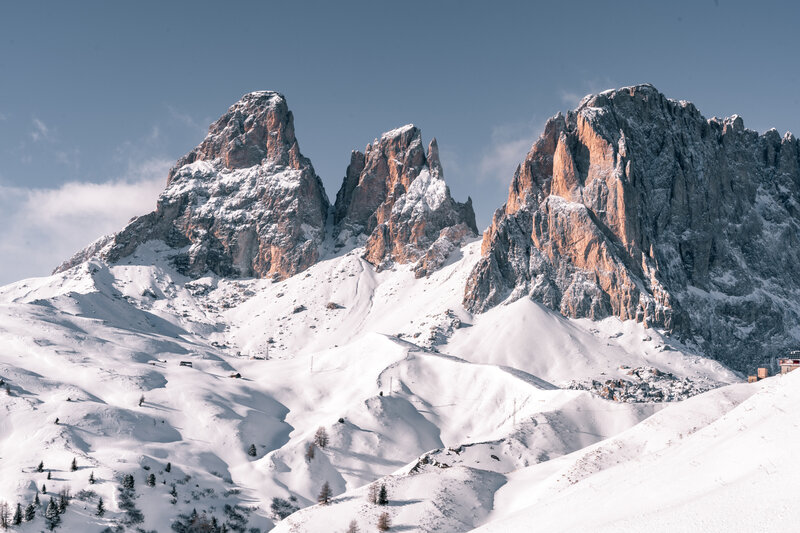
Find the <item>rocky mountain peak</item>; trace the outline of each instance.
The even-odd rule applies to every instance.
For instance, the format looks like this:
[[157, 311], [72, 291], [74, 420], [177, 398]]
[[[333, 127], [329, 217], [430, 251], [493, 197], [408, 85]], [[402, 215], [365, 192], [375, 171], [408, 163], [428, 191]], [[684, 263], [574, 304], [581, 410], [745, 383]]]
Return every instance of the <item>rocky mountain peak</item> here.
[[228, 169], [249, 168], [269, 159], [274, 164], [295, 168], [308, 163], [302, 159], [294, 132], [293, 116], [283, 95], [272, 91], [257, 91], [246, 94], [223, 115], [209, 127], [209, 132], [201, 144], [179, 160], [170, 172], [168, 179], [168, 184], [180, 168], [196, 161], [220, 160], [223, 166]]
[[133, 220], [120, 232], [87, 248], [59, 267], [61, 271], [97, 254], [113, 263], [133, 254], [139, 245], [150, 240], [161, 240], [176, 250], [172, 258], [179, 271], [194, 277], [210, 272], [223, 276], [287, 277], [303, 270], [319, 259], [319, 248], [325, 237], [325, 227], [329, 204], [321, 182], [309, 160], [302, 156], [294, 133], [293, 116], [283, 96], [270, 90], [248, 93], [210, 126], [208, 134], [201, 144], [179, 160], [169, 173], [166, 189], [159, 197], [155, 211]]
[[705, 119], [692, 103], [668, 99], [651, 85], [638, 85], [586, 96], [576, 109], [552, 118], [513, 177], [506, 205], [496, 212], [482, 242], [483, 257], [470, 277], [465, 293], [465, 305], [478, 312], [510, 298], [530, 297], [568, 316], [597, 318], [615, 316], [669, 329], [697, 341], [706, 353], [741, 368], [745, 361], [764, 360], [797, 342], [800, 308], [794, 304], [800, 295], [800, 183], [798, 142], [790, 135], [781, 138], [774, 130], [761, 135], [745, 128], [741, 117]]
[[366, 148], [364, 154], [354, 150], [334, 207], [337, 239], [340, 245], [355, 240], [366, 239], [366, 259], [376, 266], [383, 267], [393, 262], [407, 263], [414, 262], [417, 275], [421, 276], [441, 265], [454, 246], [466, 238], [477, 234], [473, 209], [470, 200], [463, 204], [454, 201], [445, 182], [435, 139], [429, 144], [427, 155], [422, 143], [420, 130], [411, 124], [385, 133]]

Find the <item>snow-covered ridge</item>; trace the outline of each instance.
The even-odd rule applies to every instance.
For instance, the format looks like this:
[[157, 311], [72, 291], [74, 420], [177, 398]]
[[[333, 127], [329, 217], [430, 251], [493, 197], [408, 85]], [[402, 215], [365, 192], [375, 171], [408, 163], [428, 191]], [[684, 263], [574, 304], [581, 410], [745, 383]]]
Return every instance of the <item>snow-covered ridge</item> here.
[[[266, 531], [278, 520], [272, 498], [288, 502], [282, 509], [314, 505], [322, 483], [328, 482], [334, 496], [366, 490], [365, 485], [386, 476], [394, 502], [401, 496], [409, 468], [426, 456], [429, 465], [448, 463], [452, 468], [420, 465], [416, 492], [425, 496], [444, 489], [449, 495], [444, 505], [426, 496], [407, 508], [407, 523], [425, 530], [425, 524], [440, 524], [443, 530], [464, 531], [483, 522], [491, 510], [491, 496], [505, 476], [527, 464], [546, 462], [622, 431], [661, 408], [659, 404], [615, 404], [587, 392], [555, 389], [572, 377], [597, 377], [622, 366], [650, 365], [682, 376], [727, 382], [738, 378], [711, 362], [680, 351], [664, 350], [666, 339], [635, 324], [611, 319], [599, 324], [564, 319], [527, 300], [474, 317], [459, 306], [465, 277], [480, 254], [477, 241], [454, 251], [457, 258], [427, 277], [416, 278], [410, 265], [376, 272], [357, 249], [315, 263], [304, 273], [281, 281], [183, 276], [170, 265], [171, 247], [151, 240], [115, 264], [95, 260], [54, 276], [22, 281], [0, 289], [0, 376], [11, 392], [0, 396], [4, 440], [0, 440], [0, 500], [27, 504], [44, 482], [50, 494], [68, 487], [75, 499], [61, 518], [64, 530], [100, 529], [138, 519], [119, 505], [121, 475], [132, 474], [136, 483], [134, 504], [143, 514], [143, 522], [130, 526], [158, 530], [194, 509], [231, 526], [243, 522]], [[472, 499], [480, 503], [473, 520], [453, 522], [449, 517]], [[306, 457], [319, 427], [325, 427], [329, 442]], [[290, 520], [303, 530], [314, 531], [312, 515], [302, 513]], [[93, 514], [100, 496], [108, 509], [102, 518]], [[41, 527], [43, 518], [37, 516], [30, 527]], [[367, 506], [365, 518], [379, 510]], [[601, 420], [591, 413], [608, 410]], [[76, 457], [78, 471], [67, 468]], [[498, 465], [481, 471], [485, 461]], [[156, 486], [146, 485], [151, 473]]]

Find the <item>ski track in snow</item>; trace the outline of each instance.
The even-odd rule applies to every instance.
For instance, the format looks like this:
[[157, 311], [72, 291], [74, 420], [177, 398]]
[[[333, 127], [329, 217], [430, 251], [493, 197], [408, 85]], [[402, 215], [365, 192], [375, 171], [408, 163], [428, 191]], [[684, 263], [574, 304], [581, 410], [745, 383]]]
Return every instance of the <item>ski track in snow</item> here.
[[[141, 528], [164, 531], [178, 514], [196, 511], [235, 524], [225, 504], [246, 517], [249, 527], [279, 531], [344, 531], [354, 518], [364, 532], [373, 529], [381, 512], [388, 511], [396, 531], [527, 531], [532, 523], [551, 531], [660, 529], [679, 530], [689, 522], [709, 523], [728, 495], [741, 511], [725, 523], [757, 523], [744, 516], [746, 482], [762, 488], [776, 463], [768, 458], [748, 456], [742, 477], [724, 472], [737, 455], [723, 452], [728, 445], [745, 454], [758, 435], [774, 451], [789, 442], [766, 431], [783, 420], [792, 421], [793, 375], [748, 386], [733, 372], [638, 324], [611, 319], [598, 322], [565, 319], [524, 298], [473, 317], [461, 307], [464, 281], [479, 254], [479, 241], [462, 247], [459, 258], [427, 278], [416, 279], [408, 266], [376, 272], [360, 258], [360, 250], [337, 254], [284, 281], [182, 277], [170, 267], [162, 244], [149, 242], [118, 266], [94, 260], [55, 276], [25, 280], [0, 288], [0, 374], [11, 394], [0, 393], [0, 501], [27, 504], [46, 482], [49, 495], [69, 487], [73, 494], [87, 489], [62, 518], [63, 531], [96, 531], [125, 520], [117, 490], [122, 474], [134, 474], [137, 507], [145, 513]], [[626, 379], [627, 368], [646, 366], [716, 386], [733, 383], [678, 403], [616, 403], [584, 391], [558, 388], [575, 379]], [[391, 504], [385, 508], [366, 502], [369, 483], [386, 484]], [[269, 510], [274, 496], [303, 509], [280, 521]], [[325, 427], [330, 442], [308, 461], [306, 451], [319, 427]], [[771, 523], [779, 527], [798, 514], [781, 502]], [[314, 505], [325, 480], [335, 496], [330, 506]], [[692, 486], [687, 498], [681, 479], [712, 480]], [[100, 495], [108, 510], [102, 519], [93, 513]], [[37, 531], [44, 527], [40, 516], [19, 530]], [[777, 484], [769, 493], [774, 503], [788, 486]], [[74, 457], [80, 467], [74, 473], [67, 468]], [[618, 511], [623, 497], [630, 512]], [[699, 501], [716, 508], [704, 513]], [[152, 472], [156, 486], [144, 483]], [[642, 495], [658, 494], [658, 503]], [[716, 472], [726, 483], [712, 481]], [[98, 483], [87, 483], [91, 471]]]

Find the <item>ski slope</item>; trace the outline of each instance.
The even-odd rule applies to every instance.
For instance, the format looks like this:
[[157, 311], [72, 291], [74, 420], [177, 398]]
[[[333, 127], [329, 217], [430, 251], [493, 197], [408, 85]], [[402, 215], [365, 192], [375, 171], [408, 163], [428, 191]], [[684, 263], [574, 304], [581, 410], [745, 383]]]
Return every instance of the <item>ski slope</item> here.
[[[694, 408], [709, 428], [724, 398], [732, 405], [764, 385], [724, 387], [677, 404], [611, 402], [589, 392], [561, 388], [571, 380], [625, 378], [629, 368], [645, 366], [711, 386], [739, 382], [741, 377], [653, 330], [629, 322], [568, 320], [524, 299], [474, 317], [461, 307], [465, 279], [479, 255], [479, 242], [467, 243], [441, 270], [418, 280], [407, 266], [378, 272], [361, 258], [360, 249], [339, 253], [284, 281], [183, 277], [170, 267], [163, 244], [151, 241], [119, 265], [93, 260], [58, 275], [25, 280], [0, 288], [0, 375], [10, 390], [0, 394], [0, 501], [26, 506], [45, 482], [49, 495], [68, 487], [74, 498], [60, 524], [65, 531], [91, 531], [118, 526], [164, 531], [181, 515], [196, 511], [234, 528], [286, 531], [345, 530], [353, 518], [370, 530], [382, 510], [363, 499], [369, 484], [378, 481], [389, 486], [392, 520], [400, 530], [469, 531], [477, 527], [523, 528], [524, 516], [561, 501], [597, 476], [610, 476], [614, 468], [578, 460], [623, 438], [627, 462], [642, 461], [651, 426], [677, 443], [690, 418], [678, 410]], [[144, 516], [137, 524], [120, 506], [119, 480], [127, 473], [136, 478], [135, 505]], [[270, 509], [274, 497], [302, 509], [281, 521]], [[330, 443], [305, 457], [319, 427], [325, 428]], [[333, 506], [315, 505], [321, 486], [328, 481], [335, 498]], [[582, 480], [565, 490], [552, 477], [568, 471]], [[40, 531], [44, 526], [41, 508], [33, 521], [18, 526], [20, 531]], [[93, 511], [100, 496], [108, 511], [100, 518]], [[68, 467], [74, 457], [79, 467], [74, 473]], [[658, 518], [642, 510], [642, 520]], [[154, 473], [155, 487], [144, 483]]]

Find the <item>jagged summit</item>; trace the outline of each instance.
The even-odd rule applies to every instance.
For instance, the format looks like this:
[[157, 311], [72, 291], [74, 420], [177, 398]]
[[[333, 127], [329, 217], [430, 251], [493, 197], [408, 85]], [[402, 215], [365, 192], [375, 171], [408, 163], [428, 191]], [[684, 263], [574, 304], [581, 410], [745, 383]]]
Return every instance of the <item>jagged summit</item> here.
[[64, 270], [97, 254], [112, 263], [132, 254], [140, 244], [150, 240], [161, 240], [176, 250], [172, 260], [180, 272], [195, 277], [211, 272], [224, 276], [286, 277], [303, 270], [318, 260], [320, 246], [324, 239], [329, 203], [322, 184], [309, 160], [301, 154], [294, 132], [293, 116], [283, 96], [272, 91], [259, 91], [246, 95], [210, 126], [208, 135], [199, 146], [180, 159], [170, 171], [166, 188], [159, 198], [154, 212], [135, 219], [120, 232], [87, 248], [56, 269]]
[[302, 159], [294, 132], [293, 116], [283, 95], [273, 91], [257, 91], [246, 94], [223, 115], [209, 127], [209, 132], [201, 144], [179, 160], [170, 172], [168, 184], [180, 168], [195, 161], [220, 159], [227, 169], [247, 168], [261, 163], [266, 158], [276, 164], [299, 167]]
[[[97, 255], [113, 263], [133, 254], [140, 244], [152, 240], [163, 241], [175, 250], [171, 260], [180, 272], [196, 278], [209, 272], [228, 277], [273, 277], [282, 279], [304, 270], [319, 260], [328, 232], [329, 200], [310, 161], [301, 154], [295, 134], [292, 114], [283, 95], [272, 90], [248, 93], [210, 126], [207, 136], [195, 149], [183, 156], [169, 172], [166, 189], [159, 197], [155, 212], [135, 219], [119, 233], [99, 240], [57, 268], [61, 272]], [[332, 212], [339, 244], [349, 240], [351, 246], [367, 243], [367, 258], [376, 265], [416, 262], [415, 271], [421, 276], [443, 264], [452, 249], [466, 237], [477, 235], [471, 201], [461, 204], [454, 202], [445, 183], [435, 140], [430, 143], [428, 159], [421, 144], [420, 130], [410, 124], [386, 133], [363, 153], [353, 152], [345, 180]]]
[[791, 134], [781, 138], [773, 129], [762, 135], [744, 128], [741, 117], [705, 119], [692, 103], [668, 99], [651, 85], [638, 85], [587, 96], [574, 111], [552, 117], [511, 181], [507, 204], [496, 212], [483, 238], [483, 257], [468, 280], [464, 305], [478, 312], [510, 298], [530, 297], [568, 316], [598, 319], [612, 315], [670, 329], [694, 339], [708, 354], [741, 368], [748, 362], [765, 359], [798, 342], [800, 282], [800, 146]]
[[426, 154], [419, 129], [411, 124], [385, 133], [366, 148], [365, 152], [354, 151], [334, 207], [335, 232], [340, 245], [354, 238], [366, 237], [366, 259], [376, 266], [384, 266], [394, 261], [403, 263], [416, 262], [415, 271], [421, 276], [439, 267], [457, 243], [478, 234], [470, 198], [463, 204], [454, 201], [444, 180], [436, 139], [431, 140]]

